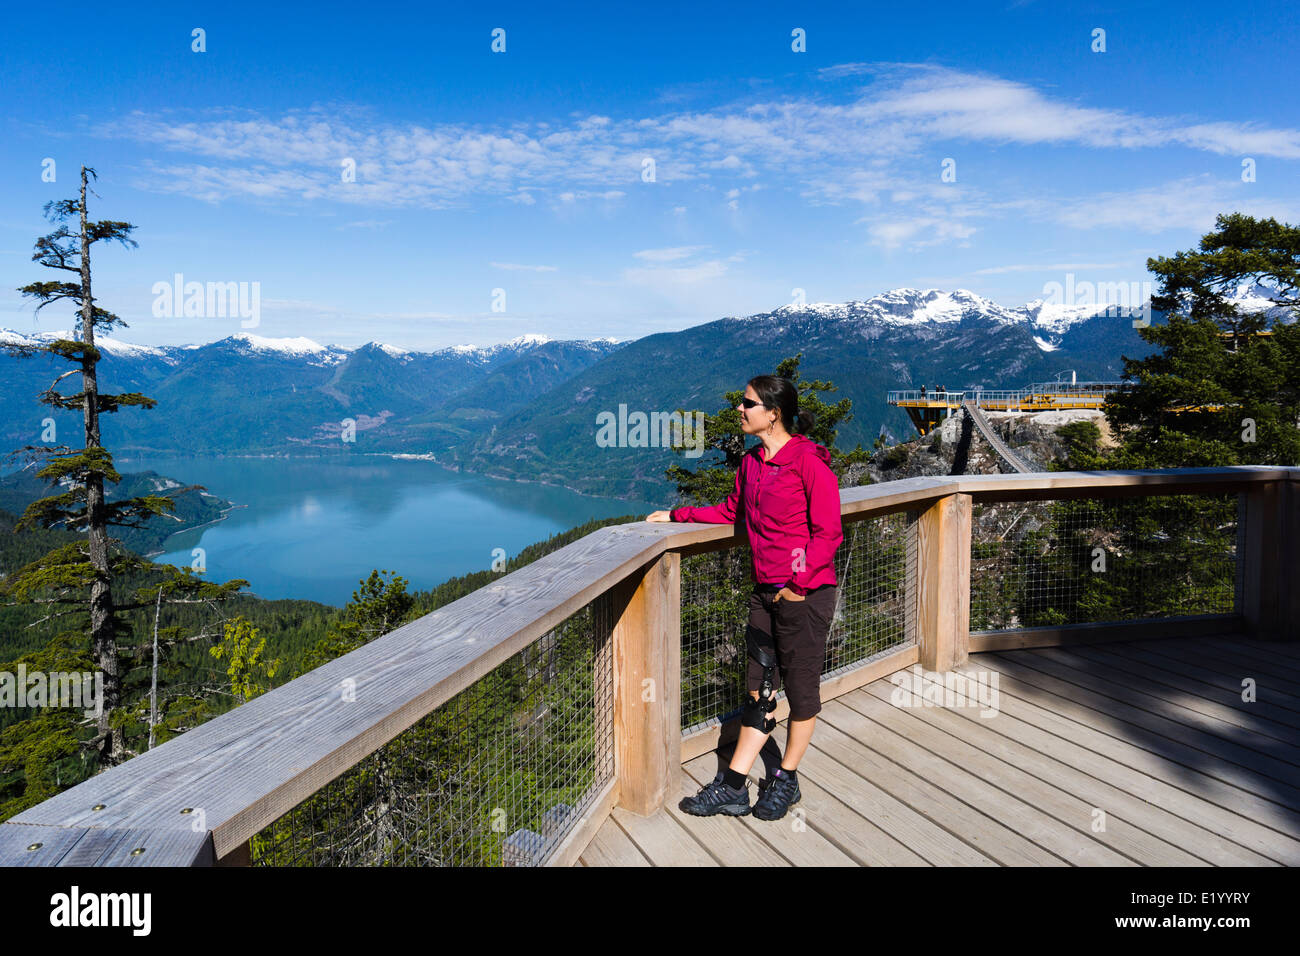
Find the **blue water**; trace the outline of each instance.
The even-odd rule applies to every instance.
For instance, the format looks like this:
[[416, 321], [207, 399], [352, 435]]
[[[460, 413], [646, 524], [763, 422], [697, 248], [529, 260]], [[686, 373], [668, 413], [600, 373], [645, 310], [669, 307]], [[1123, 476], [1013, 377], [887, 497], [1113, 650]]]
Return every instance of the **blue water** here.
[[172, 535], [154, 561], [191, 567], [194, 547], [203, 548], [207, 580], [248, 579], [248, 591], [265, 598], [302, 598], [342, 607], [373, 569], [388, 569], [408, 579], [408, 590], [429, 589], [456, 575], [491, 568], [496, 547], [511, 558], [526, 546], [593, 519], [628, 514], [644, 515], [670, 504], [587, 497], [564, 489], [450, 471], [433, 462], [374, 458], [344, 460], [142, 457], [114, 459], [120, 472], [152, 470], [187, 484], [203, 484], [210, 493], [239, 505], [218, 523]]

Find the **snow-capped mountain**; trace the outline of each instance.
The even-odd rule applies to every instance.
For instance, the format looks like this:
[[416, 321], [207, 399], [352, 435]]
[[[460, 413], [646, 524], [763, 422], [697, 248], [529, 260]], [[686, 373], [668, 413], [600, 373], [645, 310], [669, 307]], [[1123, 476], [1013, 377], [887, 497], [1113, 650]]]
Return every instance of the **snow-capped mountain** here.
[[[517, 355], [551, 342], [551, 338], [543, 334], [527, 334], [493, 345], [458, 345], [425, 352], [373, 341], [361, 346], [323, 345], [307, 337], [268, 337], [240, 332], [214, 342], [173, 346], [148, 346], [129, 343], [104, 335], [96, 335], [96, 347], [109, 355], [122, 358], [156, 359], [175, 364], [185, 353], [216, 346], [250, 355], [261, 354], [302, 360], [311, 365], [336, 366], [361, 349], [378, 348], [396, 360], [404, 362], [419, 356], [454, 356], [480, 363], [487, 363], [506, 355]], [[58, 339], [80, 340], [80, 330], [34, 331], [26, 333], [10, 329], [0, 329], [0, 344], [45, 344]], [[618, 339], [607, 337], [589, 341], [595, 346], [617, 344]]]
[[892, 328], [953, 324], [979, 319], [1010, 326], [1026, 326], [1046, 351], [1055, 348], [1060, 338], [1071, 326], [1089, 319], [1105, 311], [1107, 305], [1063, 305], [1034, 300], [1024, 305], [1010, 308], [965, 289], [952, 290], [899, 288], [887, 291], [866, 300], [856, 300], [844, 303], [816, 303], [782, 306], [771, 313], [747, 317], [751, 320], [770, 316], [807, 318], [815, 315], [829, 320]]
[[790, 304], [774, 310], [770, 315], [795, 317], [815, 314], [834, 319], [871, 320], [897, 325], [913, 325], [928, 322], [956, 322], [972, 311], [986, 314], [1007, 321], [1015, 321], [1016, 313], [967, 290], [959, 289], [951, 292], [934, 289], [923, 290], [901, 288], [887, 291], [866, 300], [853, 300], [843, 303], [822, 303]]
[[[145, 346], [128, 343], [106, 336], [96, 336], [96, 346], [102, 353], [122, 358], [149, 359], [171, 363], [175, 361], [174, 351], [199, 346]], [[80, 341], [80, 332], [71, 330], [49, 331], [41, 330], [25, 333], [9, 329], [0, 329], [0, 344], [39, 345], [62, 339]]]
[[[733, 321], [749, 321], [778, 318], [818, 318], [867, 326], [899, 327], [952, 324], [978, 319], [1011, 326], [1025, 326], [1043, 351], [1054, 351], [1071, 328], [1103, 315], [1136, 315], [1150, 304], [1148, 298], [1140, 294], [1137, 284], [1114, 284], [1103, 291], [1118, 301], [1092, 301], [1102, 296], [1103, 289], [1087, 284], [1087, 294], [1081, 294], [1085, 284], [1080, 283], [1078, 290], [1070, 289], [1066, 298], [1085, 299], [1083, 303], [1073, 304], [1037, 299], [1017, 307], [1007, 307], [965, 289], [952, 290], [900, 288], [887, 291], [868, 299], [837, 303], [792, 304], [742, 319], [730, 317]], [[1263, 311], [1275, 318], [1286, 318], [1288, 310], [1279, 308], [1268, 296], [1277, 297], [1276, 290], [1256, 284], [1240, 286], [1227, 297], [1243, 311]]]

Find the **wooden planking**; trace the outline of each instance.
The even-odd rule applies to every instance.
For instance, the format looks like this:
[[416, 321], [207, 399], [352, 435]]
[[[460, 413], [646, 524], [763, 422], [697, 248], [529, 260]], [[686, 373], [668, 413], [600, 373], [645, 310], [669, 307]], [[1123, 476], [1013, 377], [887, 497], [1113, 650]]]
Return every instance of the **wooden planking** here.
[[[1300, 842], [1277, 832], [1275, 817], [1255, 822], [1249, 795], [1211, 781], [1207, 796], [1199, 786], [1187, 790], [1184, 769], [1123, 740], [1052, 713], [1051, 705], [1078, 706], [1065, 699], [1049, 700], [1046, 707], [1014, 696], [1015, 678], [1000, 672], [1003, 683], [999, 715], [991, 721], [972, 710], [929, 708], [912, 715], [1004, 765], [988, 768], [962, 757], [960, 766], [997, 774], [1001, 785], [1025, 794], [1035, 792], [1032, 778], [1070, 797], [1057, 800], [1069, 812], [1069, 799], [1105, 810], [1108, 824], [1106, 838], [1117, 851], [1149, 865], [1294, 865], [1300, 861]], [[866, 835], [854, 845], [838, 838], [841, 831], [867, 833], [878, 820], [880, 835], [915, 851], [924, 861], [963, 865], [988, 864], [1009, 856], [1006, 845], [975, 836], [967, 821], [1020, 838], [1013, 828], [980, 814], [949, 794], [946, 774], [936, 774], [932, 783], [876, 754], [876, 772], [864, 765], [872, 749], [826, 721], [821, 721], [800, 767], [807, 829], [818, 832], [857, 862], [865, 862], [875, 838]], [[735, 831], [748, 826], [762, 836], [763, 820], [680, 817], [679, 823], [698, 834], [713, 853], [741, 853], [700, 826], [707, 823]], [[858, 696], [870, 694], [880, 707], [878, 718], [893, 710], [885, 680], [880, 680], [835, 702], [858, 712]], [[716, 773], [717, 757], [694, 761], [688, 793]], [[963, 669], [967, 676], [997, 666], [997, 655], [982, 655]], [[905, 736], [913, 747], [942, 751], [931, 736], [914, 732]], [[811, 803], [812, 792], [836, 805], [829, 813]], [[1229, 808], [1206, 798], [1235, 792]], [[947, 796], [952, 811], [934, 809]], [[981, 854], [968, 840], [993, 851]], [[784, 748], [784, 727], [775, 736]], [[1058, 822], [1062, 830], [1080, 830]], [[946, 851], [953, 860], [938, 859]]]
[[[211, 842], [206, 831], [163, 831], [93, 827], [58, 827], [7, 822], [0, 826], [0, 857], [6, 865], [75, 867], [98, 866], [182, 866], [213, 865]], [[37, 850], [29, 851], [27, 847], [35, 843], [43, 844]]]
[[1216, 614], [1144, 619], [1124, 622], [1083, 624], [972, 632], [968, 638], [969, 653], [1064, 645], [1100, 643], [1170, 637], [1208, 636], [1218, 637], [1240, 631], [1244, 626], [1244, 619], [1239, 615], [1222, 615]]
[[652, 865], [645, 856], [618, 826], [613, 819], [607, 818], [583, 851], [581, 858], [583, 864], [589, 866], [629, 866], [648, 867]]
[[[1022, 798], [1059, 820], [1063, 829], [1089, 837], [1138, 864], [1152, 866], [1205, 866], [1208, 862], [1182, 849], [1178, 844], [1188, 836], [1189, 827], [1175, 817], [1074, 770], [999, 735], [992, 728], [1000, 716], [980, 718], [978, 699], [959, 693], [958, 707], [931, 706], [895, 707], [889, 689], [873, 685], [845, 699], [845, 703], [875, 720], [890, 709], [897, 711], [902, 732], [934, 753], [950, 751], [954, 740], [970, 749], [960, 765], [984, 776], [991, 783]], [[1105, 828], [1094, 833], [1096, 808], [1105, 811]], [[937, 674], [921, 678], [938, 687], [946, 687]], [[926, 726], [923, 731], [905, 721], [907, 717]], [[1165, 838], [1152, 834], [1151, 827], [1164, 830]], [[869, 706], [865, 694], [876, 700]]]
[[1099, 842], [1092, 835], [1063, 824], [1061, 818], [1077, 814], [1085, 828], [1090, 821], [1088, 809], [1075, 802], [1072, 807], [1061, 792], [1041, 784], [1032, 787], [1030, 775], [1015, 771], [1019, 785], [1033, 788], [1024, 797], [989, 781], [1002, 779], [1005, 768], [970, 745], [933, 728], [869, 694], [860, 693], [836, 702], [838, 708], [832, 718], [838, 727], [871, 736], [873, 748], [994, 819], [1012, 827], [1043, 850], [1071, 865], [1116, 866], [1138, 865], [1133, 860]]
[[745, 825], [742, 819], [721, 814], [705, 817], [692, 816], [679, 809], [677, 803], [683, 797], [695, 794], [700, 787], [689, 774], [682, 772], [680, 776], [680, 786], [677, 798], [669, 802], [663, 811], [694, 836], [722, 866], [771, 866], [790, 867], [790, 862], [782, 856], [752, 828]]
[[1145, 799], [1158, 799], [1163, 806], [1180, 806], [1179, 815], [1275, 860], [1287, 857], [1300, 861], [1300, 814], [1240, 787], [1225, 783], [1202, 771], [1139, 745], [1131, 735], [1117, 736], [1087, 724], [1087, 708], [1018, 678], [1019, 665], [996, 661], [978, 661], [958, 670], [972, 678], [979, 667], [992, 668], [999, 672], [1000, 713], [1011, 713], [1042, 732], [1034, 745], [1046, 752], [1069, 752], [1072, 765], [1084, 758], [1069, 749], [1078, 745], [1089, 755], [1103, 757], [1124, 766], [1133, 773], [1113, 776], [1117, 786]]
[[[46, 867], [57, 866], [76, 844], [91, 832], [90, 828], [70, 828], [30, 825], [7, 822], [0, 825], [0, 860], [4, 860], [6, 866], [25, 867]], [[28, 846], [40, 843], [40, 847], [34, 850], [27, 850]]]
[[[1129, 688], [1151, 698], [1156, 707], [1171, 705], [1191, 724], [1203, 730], [1240, 737], [1245, 747], [1300, 767], [1300, 750], [1296, 743], [1300, 733], [1295, 724], [1276, 720], [1266, 715], [1252, 704], [1241, 701], [1240, 688], [1226, 691], [1196, 679], [1184, 677], [1161, 667], [1118, 654], [1072, 649], [1048, 649], [1041, 655], [1045, 659], [1083, 670], [1102, 670], [1115, 687]], [[1240, 730], [1248, 730], [1251, 736], [1241, 736]]]
[[[1242, 700], [1240, 680], [1225, 677], [1219, 672], [1196, 667], [1194, 655], [1187, 654], [1181, 659], [1152, 655], [1121, 644], [1105, 648], [1070, 648], [1069, 653], [1079, 659], [1091, 661], [1115, 674], [1115, 679], [1140, 688], [1147, 688], [1152, 696], [1180, 704], [1226, 724], [1237, 726], [1280, 742], [1295, 752], [1291, 762], [1300, 757], [1300, 711], [1277, 705], [1265, 700], [1247, 702]], [[1279, 694], [1298, 704], [1300, 699]]]
[[1280, 641], [1265, 641], [1239, 636], [1234, 646], [1255, 650], [1275, 660], [1286, 663], [1293, 668], [1300, 667], [1300, 643]]
[[801, 770], [805, 765], [826, 790], [848, 803], [872, 824], [912, 851], [926, 863], [936, 866], [997, 866], [995, 861], [960, 839], [919, 811], [862, 776], [819, 747], [819, 737], [823, 731], [815, 729], [812, 741], [800, 764]]
[[[759, 820], [752, 815], [736, 818], [794, 866], [854, 866], [857, 862], [815, 830], [800, 823], [797, 828], [795, 810], [804, 805], [802, 800], [783, 819], [772, 821]], [[686, 763], [684, 769], [700, 787], [716, 777], [716, 760], [709, 754]], [[755, 795], [751, 787], [751, 805]]]
[[[1043, 650], [1030, 653], [1016, 652], [1024, 668], [1018, 676], [1085, 706], [1078, 718], [1107, 733], [1124, 724], [1123, 734], [1143, 738], [1147, 747], [1164, 753], [1172, 747], [1182, 747], [1194, 766], [1205, 763], [1208, 756], [1216, 759], [1205, 772], [1242, 787], [1242, 782], [1259, 794], [1264, 788], [1281, 797], [1288, 806], [1300, 806], [1300, 767], [1263, 751], [1268, 741], [1260, 742], [1248, 732], [1232, 735], [1247, 742], [1241, 744], [1228, 736], [1232, 729], [1180, 705], [1168, 703], [1122, 685], [1118, 680], [1079, 669], [1076, 662], [1057, 661], [1048, 656], [1059, 652]], [[1201, 754], [1198, 758], [1189, 754], [1193, 748]]]
[[1219, 638], [1204, 638], [1188, 640], [1188, 645], [1206, 657], [1237, 665], [1245, 662], [1267, 668], [1289, 683], [1300, 682], [1300, 660], [1290, 654], [1288, 645], [1281, 642], [1267, 642], [1240, 637]]
[[[124, 838], [111, 844], [92, 864], [99, 867], [148, 866], [212, 866], [211, 837], [205, 832], [145, 829], [135, 828], [122, 831]], [[77, 865], [71, 858], [83, 845], [79, 845], [60, 865], [66, 866]], [[136, 849], [143, 849], [143, 853], [135, 855]]]
[[[1138, 771], [1111, 756], [1124, 745], [1107, 739], [1101, 747], [1086, 739], [1076, 742], [1071, 735], [1051, 733], [1030, 722], [1040, 707], [1000, 693], [1000, 706], [994, 718], [984, 718], [973, 707], [929, 708], [931, 720], [956, 727], [959, 720], [964, 738], [1007, 761], [1032, 771], [1107, 810], [1108, 814], [1119, 813], [1154, 835], [1191, 849], [1215, 865], [1275, 865], [1275, 861], [1240, 845], [1221, 831], [1247, 822], [1262, 843], [1268, 844], [1271, 831], [1149, 774]], [[967, 672], [988, 668], [986, 659], [971, 663]], [[927, 676], [925, 680], [938, 684], [937, 675]]]
[[718, 862], [689, 830], [663, 810], [649, 816], [641, 816], [617, 806], [611, 813], [611, 818], [654, 866], [719, 866]]
[[[1134, 643], [1108, 648], [1117, 654], [1154, 665], [1233, 693], [1235, 699], [1240, 700], [1244, 670], [1249, 667], [1251, 677], [1270, 681], [1267, 692], [1251, 705], [1251, 709], [1257, 707], [1273, 720], [1289, 723], [1300, 713], [1300, 694], [1295, 680], [1280, 678], [1266, 662], [1262, 667], [1269, 672], [1260, 674], [1255, 662], [1243, 661], [1241, 656], [1228, 649], [1226, 658], [1213, 656], [1188, 641], [1156, 641], [1148, 643]], [[1224, 641], [1222, 646], [1231, 647], [1230, 642]]]
[[1027, 475], [992, 475], [960, 476], [949, 488], [950, 493], [969, 493], [977, 502], [1124, 497], [1157, 494], [1212, 494], [1240, 492], [1264, 483], [1295, 479], [1296, 468], [1268, 466], [1233, 466], [1225, 468], [1215, 467], [1154, 470], [1132, 470], [1034, 473]]
[[1223, 493], [1243, 491], [1263, 483], [1287, 480], [1296, 482], [1299, 468], [1267, 466], [1232, 466], [1222, 467], [1078, 472], [1042, 472], [1023, 475], [987, 475], [915, 478], [841, 490], [843, 514], [871, 514], [925, 507], [940, 496], [955, 494], [969, 494], [978, 502], [1109, 497], [1180, 493]]
[[[1148, 865], [1190, 865], [1200, 862], [1132, 828], [1121, 825], [1101, 833], [1093, 833], [1094, 807], [1070, 792], [982, 750], [983, 749], [927, 719], [928, 706], [899, 707], [876, 694], [866, 692], [845, 697], [844, 703], [866, 717], [933, 755], [952, 764], [954, 769], [968, 773], [989, 785], [990, 806], [997, 807], [1004, 801], [1008, 820], [1026, 820], [1025, 834], [1042, 833], [1043, 838], [1033, 837], [1040, 845], [1074, 865], [1111, 866]], [[1043, 819], [1022, 812], [1018, 802], [1030, 805]]]
[[[829, 786], [822, 787], [823, 771], [836, 764], [809, 746], [798, 766], [801, 800], [794, 808], [804, 810], [804, 825], [816, 830], [830, 842], [861, 865], [876, 866], [926, 866], [926, 859], [870, 819], [854, 793], [844, 790], [836, 792]], [[786, 745], [787, 726], [777, 726], [772, 734], [783, 751]], [[844, 779], [848, 774], [835, 774], [836, 779]]]
[[[865, 741], [854, 736], [854, 731], [862, 731], [869, 722], [839, 701], [833, 701], [819, 714], [814, 746], [921, 814], [959, 840], [1002, 865], [1066, 865], [1062, 861], [996, 820], [985, 815], [951, 794], [932, 781], [883, 756]], [[852, 731], [843, 729], [829, 719], [842, 711], [852, 716], [849, 722], [856, 725]], [[875, 744], [868, 727], [866, 739]]]

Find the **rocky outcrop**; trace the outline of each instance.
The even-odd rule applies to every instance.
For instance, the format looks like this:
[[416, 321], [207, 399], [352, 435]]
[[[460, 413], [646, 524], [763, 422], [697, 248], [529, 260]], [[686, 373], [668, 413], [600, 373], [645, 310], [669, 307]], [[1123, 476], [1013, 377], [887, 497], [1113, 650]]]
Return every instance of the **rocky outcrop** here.
[[[870, 462], [851, 466], [841, 478], [842, 487], [920, 477], [966, 474], [997, 474], [1011, 471], [962, 412], [957, 411], [929, 434], [876, 451]], [[1056, 431], [1060, 426], [1072, 422], [1086, 420], [1093, 421], [1102, 432], [1101, 444], [1104, 448], [1116, 444], [1100, 410], [1070, 410], [1032, 413], [984, 413], [1006, 444], [1045, 472], [1051, 462], [1065, 459], [1066, 444]]]

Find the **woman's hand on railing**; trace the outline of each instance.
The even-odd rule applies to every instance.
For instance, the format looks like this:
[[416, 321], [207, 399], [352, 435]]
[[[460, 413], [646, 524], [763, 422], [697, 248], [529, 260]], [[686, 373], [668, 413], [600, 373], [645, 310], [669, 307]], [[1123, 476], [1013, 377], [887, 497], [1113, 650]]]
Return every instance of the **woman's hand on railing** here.
[[658, 510], [646, 516], [646, 521], [656, 521], [667, 522], [672, 521], [670, 511], [666, 510]]

